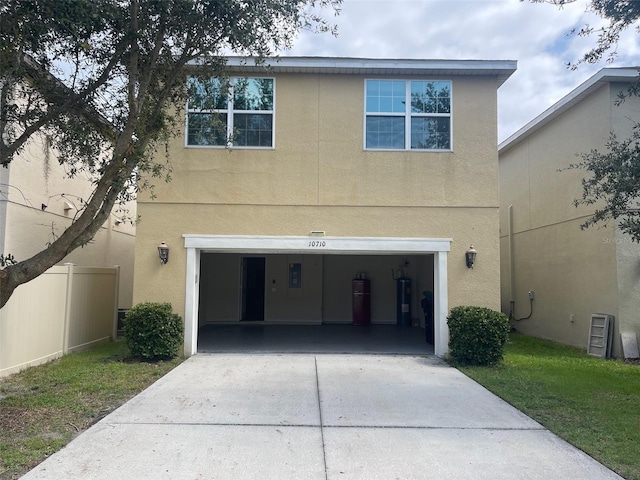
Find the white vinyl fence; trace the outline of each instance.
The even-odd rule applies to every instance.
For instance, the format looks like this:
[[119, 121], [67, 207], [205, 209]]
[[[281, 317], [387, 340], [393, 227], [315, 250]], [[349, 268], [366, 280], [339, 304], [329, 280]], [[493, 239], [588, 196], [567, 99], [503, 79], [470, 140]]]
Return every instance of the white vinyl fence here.
[[0, 377], [6, 376], [31, 366], [41, 364], [71, 352], [86, 349], [98, 343], [116, 338], [118, 299], [119, 267], [103, 268], [81, 267], [66, 263], [65, 266], [55, 266], [34, 280], [18, 287], [8, 302], [0, 311]]

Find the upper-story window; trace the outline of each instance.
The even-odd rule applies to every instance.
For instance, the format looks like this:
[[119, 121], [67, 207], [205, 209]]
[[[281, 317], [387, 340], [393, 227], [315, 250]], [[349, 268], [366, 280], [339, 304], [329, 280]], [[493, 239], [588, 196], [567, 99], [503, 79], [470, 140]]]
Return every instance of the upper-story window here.
[[189, 97], [187, 108], [187, 126], [186, 145], [191, 146], [215, 146], [258, 147], [269, 148], [274, 146], [274, 78], [247, 78], [233, 77], [225, 81], [214, 78], [204, 81], [192, 77], [188, 79]]
[[365, 149], [418, 150], [451, 150], [451, 81], [403, 80], [365, 80]]

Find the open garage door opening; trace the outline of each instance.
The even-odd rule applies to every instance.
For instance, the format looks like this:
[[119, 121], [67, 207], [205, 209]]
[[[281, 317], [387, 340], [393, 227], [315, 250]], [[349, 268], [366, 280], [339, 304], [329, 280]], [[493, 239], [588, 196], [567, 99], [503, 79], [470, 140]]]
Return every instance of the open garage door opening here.
[[[387, 351], [391, 353], [446, 353], [448, 338], [446, 323], [447, 301], [447, 255], [451, 239], [323, 237], [320, 241], [306, 237], [264, 237], [184, 235], [187, 252], [187, 270], [185, 320], [185, 355], [201, 352], [242, 350], [257, 351]], [[404, 350], [399, 344], [411, 345]]]
[[313, 254], [276, 254], [208, 253], [200, 254], [200, 270], [198, 320], [198, 352], [250, 350], [257, 351], [302, 351], [420, 353], [433, 353], [433, 315], [434, 255], [335, 255]]

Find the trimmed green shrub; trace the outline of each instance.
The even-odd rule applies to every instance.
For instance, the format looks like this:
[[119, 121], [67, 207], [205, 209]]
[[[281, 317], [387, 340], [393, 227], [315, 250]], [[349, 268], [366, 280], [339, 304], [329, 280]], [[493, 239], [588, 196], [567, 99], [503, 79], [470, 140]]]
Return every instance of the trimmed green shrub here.
[[459, 306], [453, 308], [447, 318], [450, 336], [449, 344], [450, 354], [453, 359], [464, 364], [479, 365], [493, 365], [502, 359], [510, 328], [508, 317], [504, 314], [488, 308], [471, 306]]
[[132, 356], [147, 360], [166, 359], [177, 356], [183, 343], [184, 328], [181, 317], [173, 312], [171, 304], [167, 303], [159, 303], [147, 302], [138, 304], [129, 310], [125, 316], [124, 323], [124, 330], [125, 340]]

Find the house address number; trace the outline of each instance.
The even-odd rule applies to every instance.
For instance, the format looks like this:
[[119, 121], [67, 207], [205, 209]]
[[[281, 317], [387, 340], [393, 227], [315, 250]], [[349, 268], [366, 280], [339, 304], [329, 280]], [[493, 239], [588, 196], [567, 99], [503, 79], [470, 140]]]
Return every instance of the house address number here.
[[327, 245], [326, 241], [309, 241], [308, 246], [310, 248], [325, 248]]

